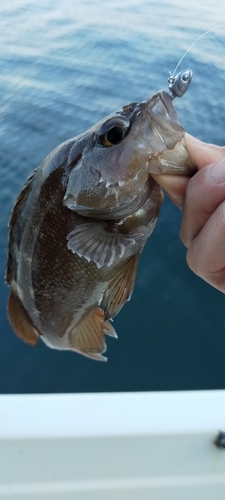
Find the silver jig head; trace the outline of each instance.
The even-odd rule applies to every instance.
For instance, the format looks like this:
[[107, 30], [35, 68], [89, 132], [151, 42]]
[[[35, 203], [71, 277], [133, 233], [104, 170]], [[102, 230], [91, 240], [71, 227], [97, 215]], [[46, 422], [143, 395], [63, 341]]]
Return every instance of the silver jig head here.
[[188, 88], [191, 82], [193, 73], [191, 69], [187, 69], [179, 72], [177, 75], [171, 74], [170, 75], [168, 79], [169, 87], [168, 85], [170, 95], [173, 100], [176, 97], [181, 97], [184, 95]]

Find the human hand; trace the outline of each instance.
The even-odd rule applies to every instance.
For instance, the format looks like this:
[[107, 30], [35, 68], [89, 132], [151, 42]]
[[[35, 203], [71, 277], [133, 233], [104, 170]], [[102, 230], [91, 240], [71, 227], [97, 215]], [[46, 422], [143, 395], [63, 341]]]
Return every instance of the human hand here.
[[183, 214], [180, 235], [182, 241], [187, 248], [187, 262], [190, 268], [199, 276], [207, 282], [219, 290], [225, 293], [225, 147], [221, 147], [214, 145], [203, 143], [186, 133], [186, 139], [188, 148], [190, 155], [198, 170], [196, 174], [190, 179], [185, 177], [164, 175], [158, 176], [153, 176], [156, 181], [159, 182], [175, 205], [183, 210]]

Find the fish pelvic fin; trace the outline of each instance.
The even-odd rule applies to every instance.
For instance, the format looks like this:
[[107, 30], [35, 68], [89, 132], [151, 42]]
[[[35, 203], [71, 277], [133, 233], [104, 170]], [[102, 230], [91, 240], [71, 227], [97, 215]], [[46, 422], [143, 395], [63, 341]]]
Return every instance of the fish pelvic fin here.
[[80, 256], [85, 258], [86, 260], [95, 262], [98, 268], [102, 268], [104, 266], [111, 266], [117, 257], [122, 258], [128, 245], [133, 245], [136, 243], [135, 236], [125, 234], [121, 233], [116, 230], [110, 229], [103, 223], [90, 222], [78, 225], [72, 232], [70, 232], [67, 238], [68, 241], [67, 245], [68, 249]]
[[11, 324], [17, 336], [27, 343], [34, 346], [37, 344], [39, 337], [39, 333], [34, 326], [18, 295], [11, 289], [8, 302], [8, 316]]
[[76, 351], [83, 355], [93, 359], [103, 361], [107, 361], [106, 357], [102, 355], [106, 350], [105, 335], [108, 335], [117, 338], [117, 334], [109, 321], [105, 321], [104, 311], [98, 307], [96, 307], [83, 319], [81, 321], [76, 327], [72, 328], [69, 334], [69, 338], [71, 349]]
[[108, 319], [116, 315], [120, 310], [126, 301], [130, 300], [133, 290], [135, 282], [137, 267], [138, 262], [140, 254], [136, 254], [131, 257], [125, 265], [113, 279], [109, 283], [109, 285], [103, 297], [105, 319]]

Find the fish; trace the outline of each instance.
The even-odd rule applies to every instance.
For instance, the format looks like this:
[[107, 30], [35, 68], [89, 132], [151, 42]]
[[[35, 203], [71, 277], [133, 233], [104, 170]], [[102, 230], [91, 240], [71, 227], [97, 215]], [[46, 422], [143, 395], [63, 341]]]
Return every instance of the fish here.
[[184, 130], [173, 104], [174, 97], [182, 97], [190, 82], [192, 70], [186, 70], [177, 76], [172, 75], [169, 80], [169, 90], [160, 90], [149, 99], [139, 103], [131, 103], [101, 120], [85, 132], [58, 145], [29, 176], [13, 207], [9, 225], [8, 258], [6, 274], [6, 280], [10, 287], [8, 306], [8, 318], [15, 332], [22, 340], [31, 345], [36, 345], [40, 337], [47, 346], [61, 350], [71, 350], [95, 360], [105, 360], [106, 336], [118, 337], [111, 320], [131, 297], [135, 282], [139, 257], [156, 224], [163, 197], [161, 189], [151, 174], [169, 174], [192, 175], [194, 167], [186, 147]]

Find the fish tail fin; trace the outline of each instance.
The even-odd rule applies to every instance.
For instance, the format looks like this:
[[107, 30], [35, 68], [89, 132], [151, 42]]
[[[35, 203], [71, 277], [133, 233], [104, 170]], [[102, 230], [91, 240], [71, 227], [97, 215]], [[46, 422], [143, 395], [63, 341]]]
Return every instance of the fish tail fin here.
[[117, 339], [117, 334], [109, 321], [104, 321], [104, 314], [103, 310], [97, 307], [91, 311], [76, 327], [72, 328], [69, 334], [69, 340], [71, 349], [76, 351], [90, 358], [103, 361], [107, 361], [106, 357], [102, 355], [106, 350], [105, 334], [113, 337]]

